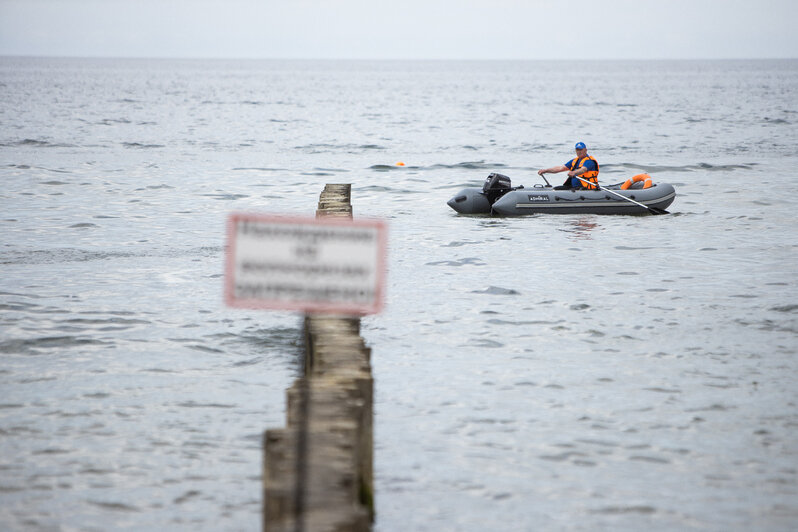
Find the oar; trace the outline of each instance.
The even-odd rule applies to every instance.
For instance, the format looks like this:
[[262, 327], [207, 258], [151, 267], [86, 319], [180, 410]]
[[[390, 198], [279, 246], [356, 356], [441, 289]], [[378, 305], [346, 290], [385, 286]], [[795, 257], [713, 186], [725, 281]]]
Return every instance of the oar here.
[[601, 190], [612, 194], [622, 199], [630, 202], [648, 210], [651, 214], [656, 215], [669, 214], [669, 212], [663, 209], [660, 209], [655, 207], [651, 207], [615, 192], [606, 188], [599, 187], [597, 183], [593, 183], [586, 180], [578, 176], [572, 176], [591, 186], [597, 186], [598, 190]]

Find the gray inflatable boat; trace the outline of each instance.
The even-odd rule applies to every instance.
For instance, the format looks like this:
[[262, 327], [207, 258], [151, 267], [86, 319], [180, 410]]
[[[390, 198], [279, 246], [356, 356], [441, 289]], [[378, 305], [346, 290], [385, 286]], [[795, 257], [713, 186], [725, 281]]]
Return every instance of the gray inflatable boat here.
[[[641, 181], [604, 185], [599, 190], [554, 188], [550, 185], [536, 185], [530, 188], [518, 187], [512, 188], [510, 178], [500, 174], [490, 174], [481, 189], [476, 187], [462, 189], [446, 203], [460, 214], [490, 214], [513, 216], [544, 213], [561, 214], [604, 214], [627, 215], [668, 214], [665, 210], [675, 199], [675, 190], [672, 185], [663, 183], [654, 184]], [[625, 190], [621, 186], [629, 186]]]

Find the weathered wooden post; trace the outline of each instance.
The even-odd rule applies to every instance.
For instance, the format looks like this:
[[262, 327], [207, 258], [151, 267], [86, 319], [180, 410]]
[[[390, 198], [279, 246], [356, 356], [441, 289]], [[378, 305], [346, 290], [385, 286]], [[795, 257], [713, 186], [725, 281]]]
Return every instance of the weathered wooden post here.
[[[308, 314], [304, 320], [305, 348], [304, 373], [287, 391], [287, 428], [266, 430], [264, 438], [263, 509], [263, 530], [269, 532], [307, 531], [356, 532], [369, 530], [374, 517], [373, 466], [373, 381], [370, 365], [370, 350], [359, 333], [360, 318], [335, 315]], [[352, 217], [351, 184], [327, 184], [320, 196], [316, 217]]]

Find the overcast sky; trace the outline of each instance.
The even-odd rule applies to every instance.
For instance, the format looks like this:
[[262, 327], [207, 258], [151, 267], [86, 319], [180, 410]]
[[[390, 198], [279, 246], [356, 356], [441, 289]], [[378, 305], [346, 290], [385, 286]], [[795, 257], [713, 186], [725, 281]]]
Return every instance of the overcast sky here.
[[798, 0], [382, 0], [0, 0], [0, 55], [147, 57], [467, 59], [660, 59], [683, 58], [798, 58]]

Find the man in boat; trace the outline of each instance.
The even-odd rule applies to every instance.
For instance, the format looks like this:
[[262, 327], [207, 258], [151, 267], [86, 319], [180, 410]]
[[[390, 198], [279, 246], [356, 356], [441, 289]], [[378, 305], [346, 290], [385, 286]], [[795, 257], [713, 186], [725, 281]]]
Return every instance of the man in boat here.
[[[554, 189], [569, 189], [573, 188], [598, 189], [598, 182], [599, 166], [597, 160], [588, 154], [586, 146], [584, 142], [577, 142], [575, 146], [576, 157], [562, 165], [539, 170], [538, 175], [542, 175], [546, 173], [559, 173], [564, 171], [568, 171], [568, 178], [562, 185]], [[590, 182], [591, 184], [585, 183], [576, 177], [577, 176]]]

